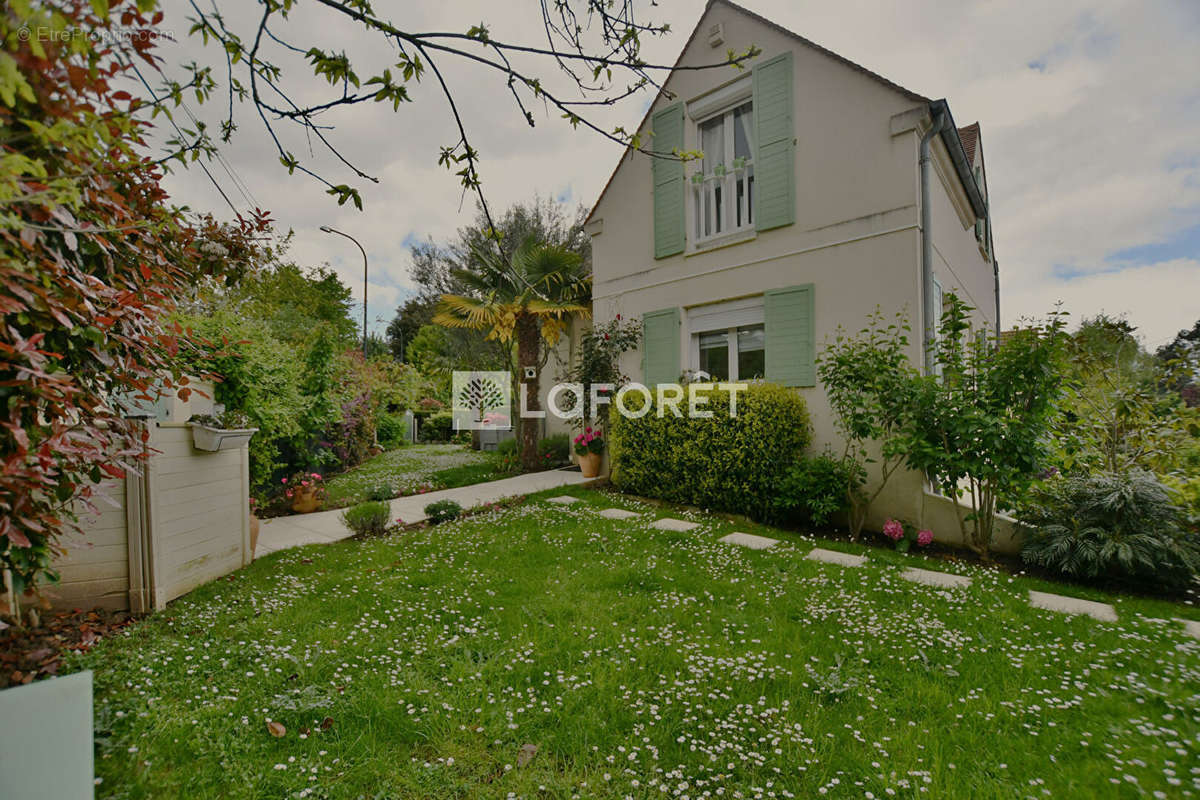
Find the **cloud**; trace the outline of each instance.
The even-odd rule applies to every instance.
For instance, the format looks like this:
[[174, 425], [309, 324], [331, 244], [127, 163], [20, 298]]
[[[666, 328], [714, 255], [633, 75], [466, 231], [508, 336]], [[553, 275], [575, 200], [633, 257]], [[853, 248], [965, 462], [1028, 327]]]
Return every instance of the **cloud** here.
[[[1200, 5], [1192, 0], [1056, 0], [1011, 0], [980, 3], [940, 0], [882, 4], [874, 0], [803, 4], [788, 0], [746, 0], [749, 8], [919, 93], [948, 99], [959, 124], [981, 121], [1006, 322], [1045, 311], [1060, 297], [1079, 315], [1123, 312], [1153, 341], [1192, 324], [1200, 313], [1195, 275], [1200, 272], [1195, 210], [1200, 208], [1200, 87], [1196, 82]], [[316, 144], [290, 130], [284, 146], [338, 180], [362, 186], [366, 211], [336, 206], [316, 182], [284, 172], [261, 123], [246, 106], [237, 110], [239, 132], [224, 155], [252, 199], [296, 232], [293, 256], [303, 264], [330, 263], [361, 298], [361, 261], [352, 243], [316, 230], [329, 224], [358, 237], [369, 253], [372, 279], [370, 317], [385, 316], [411, 285], [408, 247], [415, 241], [448, 237], [474, 215], [474, 202], [450, 172], [436, 164], [439, 148], [457, 141], [457, 130], [435, 79], [427, 74], [397, 114], [384, 104], [367, 104], [328, 114], [329, 136], [378, 185], [356, 179]], [[532, 129], [514, 106], [501, 76], [442, 58], [439, 62], [482, 161], [481, 168], [490, 204], [497, 210], [538, 193], [591, 205], [620, 156], [621, 148], [592, 133], [572, 130], [554, 111], [534, 103]], [[538, 5], [469, 2], [394, 5], [386, 11], [410, 30], [464, 30], [483, 19], [496, 37], [539, 45], [541, 24]], [[277, 31], [304, 45], [349, 52], [361, 74], [395, 60], [394, 48], [316, 4], [298, 4]], [[649, 61], [671, 64], [703, 8], [701, 0], [642, 6], [643, 18], [672, 24], [672, 36], [646, 41]], [[167, 185], [177, 201], [220, 212], [225, 202], [196, 169], [171, 176]], [[165, 25], [185, 41], [166, 55], [170, 63], [219, 57], [186, 36], [187, 2], [167, 0]], [[595, 115], [603, 127], [636, 125], [652, 98], [645, 93]], [[283, 59], [297, 94], [311, 100], [327, 97], [327, 85], [303, 78], [308, 67], [297, 57]], [[233, 25], [253, 26], [257, 4], [218, 0]], [[218, 164], [213, 172], [240, 209], [252, 205]], [[197, 111], [214, 128], [223, 110], [216, 101]], [[563, 86], [554, 69], [544, 64], [536, 71], [553, 87]]]

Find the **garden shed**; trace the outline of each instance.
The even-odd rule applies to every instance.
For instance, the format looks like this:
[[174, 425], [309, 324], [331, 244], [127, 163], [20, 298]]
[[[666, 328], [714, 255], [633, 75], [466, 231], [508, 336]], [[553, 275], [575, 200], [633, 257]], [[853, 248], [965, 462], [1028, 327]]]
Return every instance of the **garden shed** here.
[[248, 452], [245, 446], [211, 452], [196, 449], [187, 419], [193, 414], [212, 412], [212, 401], [194, 392], [190, 404], [173, 398], [160, 403], [137, 422], [148, 430], [148, 458], [139, 465], [141, 473], [130, 473], [123, 479], [107, 479], [97, 487], [93, 502], [95, 510], [79, 508], [82, 531], [63, 538], [66, 551], [54, 563], [62, 580], [44, 591], [56, 608], [104, 608], [142, 613], [164, 607], [166, 603], [200, 585], [250, 563], [253, 557], [250, 538]]

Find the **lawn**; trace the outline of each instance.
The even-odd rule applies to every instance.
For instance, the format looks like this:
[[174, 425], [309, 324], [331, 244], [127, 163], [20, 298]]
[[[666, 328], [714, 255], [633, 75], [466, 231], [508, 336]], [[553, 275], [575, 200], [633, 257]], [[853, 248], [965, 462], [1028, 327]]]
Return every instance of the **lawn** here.
[[385, 486], [391, 488], [393, 497], [415, 494], [423, 489], [427, 491], [451, 488], [483, 482], [509, 476], [497, 471], [499, 457], [495, 451], [485, 452], [475, 451], [463, 445], [451, 444], [417, 444], [387, 451], [344, 473], [331, 477], [327, 483], [326, 507], [335, 508], [350, 505], [368, 499], [366, 494], [376, 487]]
[[[1198, 615], [1193, 607], [1113, 596], [1121, 622], [1107, 623], [1030, 609], [1023, 598], [1029, 588], [1068, 589], [980, 568], [961, 568], [975, 581], [969, 589], [937, 590], [900, 579], [897, 565], [936, 563], [841, 543], [826, 546], [871, 553], [867, 566], [853, 570], [804, 560], [812, 539], [776, 531], [781, 545], [755, 552], [716, 541], [734, 529], [770, 534], [769, 529], [697, 515], [703, 526], [686, 533], [660, 532], [647, 524], [666, 510], [619, 496], [577, 489], [584, 502], [561, 508], [538, 500], [417, 531], [282, 552], [200, 589], [69, 664], [96, 670], [98, 798], [486, 798], [1185, 797], [1200, 793], [1200, 644], [1168, 617]], [[616, 505], [643, 513], [621, 523], [597, 516], [596, 509]], [[268, 722], [287, 729], [276, 739]]]

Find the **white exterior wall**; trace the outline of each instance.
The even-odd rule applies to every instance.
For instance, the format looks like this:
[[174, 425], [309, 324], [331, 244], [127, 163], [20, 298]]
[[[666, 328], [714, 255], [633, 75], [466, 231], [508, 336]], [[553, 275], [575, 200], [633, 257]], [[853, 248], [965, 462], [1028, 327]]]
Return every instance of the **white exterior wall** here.
[[129, 571], [126, 485], [122, 479], [106, 479], [95, 487], [92, 503], [96, 510], [78, 508], [82, 532], [72, 532], [63, 538], [62, 543], [67, 552], [54, 559], [53, 567], [60, 572], [61, 581], [46, 591], [56, 606], [89, 608], [97, 606], [113, 610], [123, 610], [129, 607]]
[[[788, 49], [793, 52], [796, 195], [795, 223], [723, 247], [694, 251], [688, 206], [688, 248], [681, 254], [654, 260], [651, 158], [635, 152], [626, 153], [590, 218], [595, 278], [594, 317], [602, 323], [619, 314], [634, 321], [647, 312], [674, 307], [681, 308], [681, 369], [693, 367], [688, 315], [708, 304], [757, 295], [767, 290], [813, 283], [816, 351], [841, 328], [858, 332], [878, 305], [887, 313], [906, 311], [912, 324], [910, 359], [921, 364], [920, 330], [922, 325], [919, 154], [920, 126], [928, 124], [927, 104], [733, 8], [716, 3], [698, 25], [699, 34], [680, 60], [682, 65], [704, 64], [754, 44], [763, 49], [762, 61]], [[964, 223], [950, 197], [958, 179], [939, 137], [935, 142], [938, 166], [931, 186], [936, 273], [945, 291], [957, 291], [979, 308], [980, 323], [995, 323], [991, 268], [974, 241], [974, 216]], [[877, 529], [888, 516], [933, 522], [937, 539], [954, 543], [961, 539], [952, 509], [924, 491], [924, 478], [914, 472], [895, 475], [875, 504], [868, 525]], [[640, 131], [645, 139], [653, 112], [677, 100], [687, 103], [745, 74], [711, 71], [674, 71], [665, 86], [675, 98], [658, 98]], [[819, 386], [797, 390], [805, 397], [813, 423], [813, 451], [842, 448], [824, 391]], [[622, 371], [640, 380], [642, 355], [635, 351], [622, 358]], [[724, 26], [724, 44], [712, 50], [705, 41], [705, 32], [718, 22]], [[690, 119], [685, 126], [685, 149], [699, 149], [696, 128]]]

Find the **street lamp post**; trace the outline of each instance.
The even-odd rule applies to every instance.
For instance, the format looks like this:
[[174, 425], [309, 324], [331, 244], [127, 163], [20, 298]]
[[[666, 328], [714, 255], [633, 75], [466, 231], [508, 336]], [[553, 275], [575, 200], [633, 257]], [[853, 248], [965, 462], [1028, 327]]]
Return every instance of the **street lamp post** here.
[[362, 254], [363, 260], [363, 274], [364, 294], [363, 309], [362, 332], [362, 350], [365, 361], [367, 357], [367, 319], [368, 267], [367, 255], [364, 249], [357, 239], [341, 231], [328, 226], [319, 226], [322, 232], [337, 234], [349, 239], [356, 245]]

